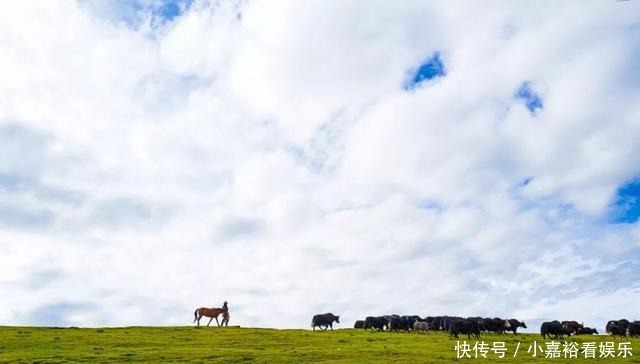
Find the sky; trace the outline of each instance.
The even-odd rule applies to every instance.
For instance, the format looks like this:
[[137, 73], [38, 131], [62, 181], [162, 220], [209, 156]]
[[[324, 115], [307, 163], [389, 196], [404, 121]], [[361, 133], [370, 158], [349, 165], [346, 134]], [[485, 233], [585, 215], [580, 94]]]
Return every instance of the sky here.
[[533, 332], [541, 320], [574, 320], [602, 329], [608, 319], [639, 318], [640, 266], [640, 1], [402, 1], [285, 1], [30, 0], [7, 3], [0, 20], [0, 324], [68, 326], [191, 325], [195, 307], [219, 307], [228, 300], [232, 325], [308, 329], [312, 314], [330, 312], [341, 315], [341, 328], [369, 315], [398, 314], [480, 316], [522, 319]]

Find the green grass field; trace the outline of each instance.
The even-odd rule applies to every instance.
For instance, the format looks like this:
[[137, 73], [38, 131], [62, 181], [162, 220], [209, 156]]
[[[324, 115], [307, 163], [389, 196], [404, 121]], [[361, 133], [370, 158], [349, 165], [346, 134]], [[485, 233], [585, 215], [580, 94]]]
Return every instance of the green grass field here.
[[[449, 339], [445, 333], [432, 332], [428, 335], [410, 333], [367, 332], [347, 329], [330, 332], [314, 332], [307, 330], [292, 330], [204, 327], [136, 327], [99, 329], [91, 328], [64, 328], [0, 327], [0, 363], [79, 363], [183, 362], [190, 363], [407, 363], [447, 363], [453, 361], [472, 363], [486, 362], [569, 363], [583, 362], [618, 363], [640, 363], [640, 339], [630, 339], [634, 357], [584, 358], [582, 354], [578, 354], [578, 359], [545, 358], [544, 354], [535, 358], [526, 350], [535, 340], [545, 348], [540, 335], [531, 334], [509, 335], [485, 335], [481, 338], [490, 348], [494, 341], [505, 342], [507, 349], [505, 359], [499, 359], [491, 350], [487, 355], [487, 359], [477, 358], [456, 358], [455, 340]], [[574, 338], [581, 350], [584, 341], [595, 341], [597, 346], [600, 341], [614, 342], [616, 355], [619, 343], [629, 340], [602, 336]], [[518, 342], [521, 343], [517, 357], [512, 356]], [[600, 354], [596, 348], [596, 357]]]

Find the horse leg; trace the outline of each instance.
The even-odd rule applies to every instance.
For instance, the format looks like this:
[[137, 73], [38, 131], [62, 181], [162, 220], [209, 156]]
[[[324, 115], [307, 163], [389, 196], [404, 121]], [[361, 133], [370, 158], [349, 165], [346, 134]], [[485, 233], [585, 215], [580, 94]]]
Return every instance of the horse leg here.
[[207, 325], [207, 328], [209, 326], [213, 318], [214, 317], [211, 317]]
[[331, 329], [331, 331], [333, 331], [332, 324], [329, 325]]
[[216, 315], [215, 317], [218, 327], [220, 327], [220, 321], [219, 323], [218, 319]]

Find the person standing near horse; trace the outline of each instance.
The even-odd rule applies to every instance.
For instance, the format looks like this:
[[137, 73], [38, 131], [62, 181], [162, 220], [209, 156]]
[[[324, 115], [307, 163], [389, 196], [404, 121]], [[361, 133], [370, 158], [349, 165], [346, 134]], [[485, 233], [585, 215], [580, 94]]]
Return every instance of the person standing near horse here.
[[224, 326], [228, 325], [229, 318], [227, 301], [225, 301], [222, 308], [211, 308], [201, 307], [196, 309], [194, 313], [194, 324], [197, 320], [197, 326], [200, 326], [200, 321], [203, 316], [210, 317], [210, 319], [206, 326], [209, 326], [214, 317], [219, 327], [221, 324], [218, 320], [218, 316], [221, 314], [223, 315], [223, 319], [222, 323]]
[[227, 301], [224, 301], [222, 309], [223, 309], [223, 314], [222, 312], [223, 318], [221, 325], [224, 326], [228, 326], [229, 318], [230, 318], [229, 314], [228, 305]]

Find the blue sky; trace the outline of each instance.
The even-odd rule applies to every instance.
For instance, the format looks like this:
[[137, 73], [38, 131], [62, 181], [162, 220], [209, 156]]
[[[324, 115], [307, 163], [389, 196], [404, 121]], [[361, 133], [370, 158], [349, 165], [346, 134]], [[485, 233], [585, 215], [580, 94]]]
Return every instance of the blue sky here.
[[84, 7], [97, 16], [106, 19], [115, 23], [122, 23], [133, 28], [139, 28], [145, 24], [149, 19], [157, 26], [173, 21], [189, 10], [194, 0], [99, 0], [93, 1], [79, 0], [78, 5]]
[[443, 77], [446, 75], [445, 68], [443, 63], [439, 52], [437, 52], [420, 64], [418, 68], [411, 73], [411, 77], [410, 78], [405, 85], [405, 89], [408, 90], [412, 89], [416, 87], [425, 81], [432, 80], [438, 77]]
[[522, 100], [529, 111], [533, 113], [539, 109], [543, 109], [543, 105], [542, 98], [533, 90], [530, 82], [524, 81], [518, 88], [515, 94], [515, 98]]
[[[215, 306], [229, 300], [234, 325], [273, 327], [306, 327], [312, 313], [332, 311], [349, 323], [364, 316], [387, 313], [472, 315], [514, 317], [535, 323], [547, 319], [574, 319], [599, 328], [610, 318], [633, 317], [639, 292], [640, 139], [639, 34], [639, 2], [548, 2], [546, 7], [505, 1], [487, 4], [355, 2], [175, 1], [15, 2], [0, 17], [0, 47], [13, 50], [0, 59], [0, 280], [0, 323], [16, 325], [186, 325], [196, 306]], [[397, 292], [397, 300], [381, 299], [380, 292]]]
[[612, 205], [611, 217], [614, 222], [623, 223], [634, 223], [640, 218], [640, 181], [636, 178], [621, 185], [616, 189], [616, 193]]
[[191, 1], [166, 1], [160, 5], [158, 12], [162, 17], [170, 21], [181, 15], [184, 10], [187, 10], [190, 5]]

